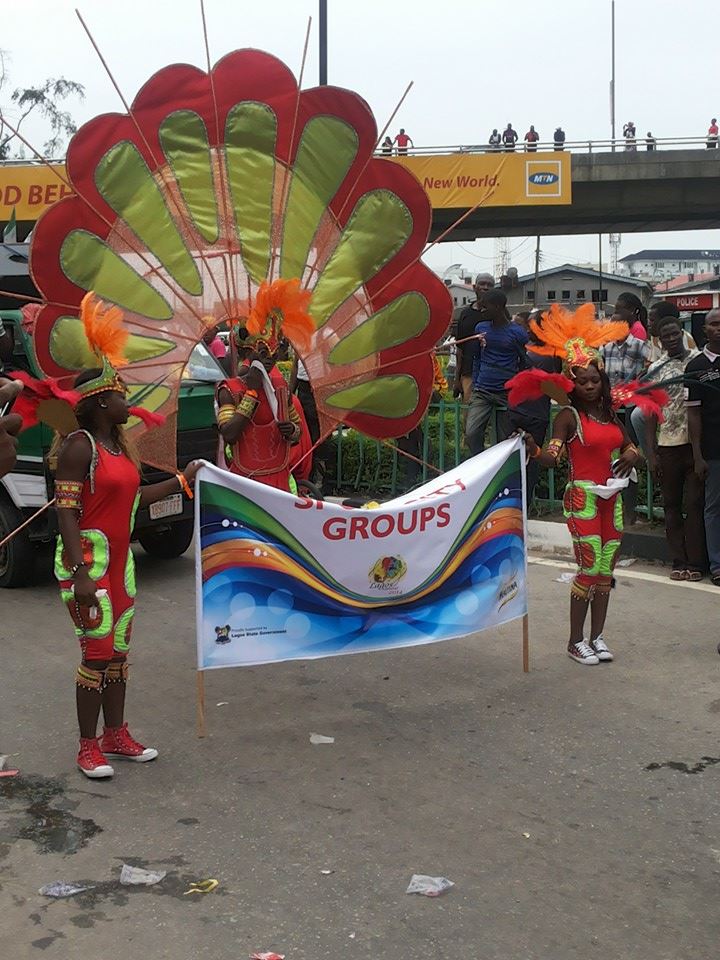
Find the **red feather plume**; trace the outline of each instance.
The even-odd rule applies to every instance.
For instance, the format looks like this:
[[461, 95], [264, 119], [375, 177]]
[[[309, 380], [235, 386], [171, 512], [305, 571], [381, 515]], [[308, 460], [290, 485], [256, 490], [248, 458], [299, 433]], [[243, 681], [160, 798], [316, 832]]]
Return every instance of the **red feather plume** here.
[[660, 423], [664, 422], [664, 414], [663, 409], [670, 400], [667, 391], [637, 379], [630, 382], [618, 385], [611, 390], [612, 405], [614, 409], [624, 406], [636, 406], [647, 416], [654, 416]]
[[508, 403], [510, 407], [515, 407], [525, 402], [539, 399], [543, 396], [548, 396], [560, 403], [567, 404], [569, 394], [572, 390], [574, 385], [572, 380], [561, 374], [547, 372], [536, 368], [532, 368], [519, 373], [506, 382], [508, 390]]

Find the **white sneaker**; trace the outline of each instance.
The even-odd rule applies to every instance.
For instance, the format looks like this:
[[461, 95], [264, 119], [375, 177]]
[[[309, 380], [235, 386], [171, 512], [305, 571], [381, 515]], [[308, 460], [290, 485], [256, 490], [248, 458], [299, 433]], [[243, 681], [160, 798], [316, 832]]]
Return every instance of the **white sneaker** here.
[[585, 639], [568, 646], [568, 656], [577, 662], [584, 665], [595, 665], [599, 663], [599, 659]]
[[614, 659], [613, 655], [609, 650], [601, 634], [595, 640], [590, 642], [590, 646], [597, 656], [599, 661], [609, 662]]

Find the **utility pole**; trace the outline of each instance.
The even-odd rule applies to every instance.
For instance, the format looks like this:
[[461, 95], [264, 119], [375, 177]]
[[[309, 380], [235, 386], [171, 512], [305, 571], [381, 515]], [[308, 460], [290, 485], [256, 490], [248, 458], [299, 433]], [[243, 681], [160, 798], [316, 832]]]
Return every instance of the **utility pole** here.
[[319, 0], [319, 85], [327, 85], [327, 0]]
[[598, 250], [599, 260], [598, 265], [599, 287], [598, 293], [599, 315], [600, 319], [602, 319], [604, 315], [603, 298], [603, 277], [602, 254], [602, 233], [599, 233], [598, 238]]
[[616, 126], [615, 105], [615, 0], [611, 0], [611, 70], [610, 93], [610, 114], [611, 126], [612, 150], [615, 151]]
[[536, 239], [535, 264], [534, 295], [534, 301], [533, 305], [537, 307], [539, 296], [539, 277], [540, 255], [540, 235], [538, 235]]

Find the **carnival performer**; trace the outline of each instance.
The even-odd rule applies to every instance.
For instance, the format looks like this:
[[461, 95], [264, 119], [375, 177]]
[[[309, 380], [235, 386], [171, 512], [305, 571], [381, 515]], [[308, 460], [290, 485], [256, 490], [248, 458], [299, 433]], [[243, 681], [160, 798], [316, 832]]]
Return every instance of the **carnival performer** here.
[[292, 469], [302, 456], [302, 477], [308, 476], [311, 468], [309, 433], [297, 398], [290, 396], [286, 381], [275, 365], [282, 331], [291, 334], [295, 343], [307, 347], [314, 326], [306, 310], [311, 294], [300, 290], [298, 280], [277, 280], [270, 284], [261, 285], [244, 329], [246, 333], [243, 342], [249, 349], [238, 376], [220, 382], [216, 390], [217, 420], [223, 443], [224, 464], [230, 471], [286, 491], [293, 489]]
[[[612, 394], [598, 347], [627, 333], [625, 323], [595, 321], [593, 304], [586, 304], [572, 315], [555, 304], [543, 318], [542, 326], [531, 320], [531, 327], [538, 341], [527, 348], [541, 354], [560, 356], [563, 360], [563, 374], [553, 374], [535, 370], [525, 371], [508, 382], [511, 406], [544, 392], [565, 405], [555, 418], [551, 440], [541, 448], [529, 434], [525, 435], [527, 454], [541, 465], [554, 467], [565, 450], [569, 463], [569, 475], [564, 497], [564, 513], [573, 543], [578, 570], [571, 588], [569, 656], [579, 664], [590, 665], [614, 659], [603, 637], [615, 562], [621, 542], [623, 529], [622, 491], [642, 457], [615, 414], [615, 407], [629, 402], [646, 404], [662, 416], [659, 404], [668, 396], [648, 386], [629, 384]], [[588, 607], [592, 610], [589, 640], [584, 635]]]
[[[141, 416], [148, 424], [163, 422], [127, 404], [127, 390], [116, 368], [123, 361], [122, 348], [128, 335], [119, 327], [122, 315], [116, 307], [108, 310], [89, 293], [82, 301], [81, 315], [88, 343], [102, 365], [78, 374], [71, 390], [63, 390], [53, 381], [34, 381], [27, 376], [22, 396], [25, 426], [32, 425], [42, 393], [67, 404], [75, 427], [64, 436], [58, 434], [50, 454], [51, 463], [57, 456], [55, 475], [55, 502], [59, 531], [55, 560], [55, 574], [81, 646], [82, 659], [76, 674], [76, 701], [80, 738], [77, 766], [88, 778], [108, 778], [115, 774], [109, 760], [151, 761], [159, 755], [156, 748], [146, 747], [133, 738], [124, 719], [125, 696], [128, 673], [128, 655], [134, 611], [135, 571], [130, 542], [136, 511], [179, 491], [192, 496], [191, 486], [200, 463], [191, 463], [182, 474], [152, 485], [140, 486], [139, 458], [122, 428], [131, 415]], [[97, 726], [101, 705], [104, 719], [103, 736], [97, 738]]]

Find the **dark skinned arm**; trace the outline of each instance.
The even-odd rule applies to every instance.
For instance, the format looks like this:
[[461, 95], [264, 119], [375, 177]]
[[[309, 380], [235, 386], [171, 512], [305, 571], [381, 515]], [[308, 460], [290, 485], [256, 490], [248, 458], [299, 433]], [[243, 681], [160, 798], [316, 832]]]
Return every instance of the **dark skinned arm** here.
[[701, 444], [702, 434], [701, 407], [693, 406], [687, 408], [688, 417], [689, 437], [693, 452], [694, 466], [694, 472], [702, 481], [706, 478], [708, 470], [707, 464], [702, 454]]
[[[552, 438], [566, 443], [574, 435], [576, 428], [574, 416], [569, 410], [562, 410], [554, 420]], [[547, 467], [555, 467], [559, 459], [539, 447], [530, 434], [525, 433], [525, 441], [528, 454], [541, 465]]]
[[[87, 478], [91, 462], [92, 450], [88, 438], [84, 436], [76, 436], [67, 441], [60, 449], [56, 474], [56, 479], [83, 483]], [[84, 562], [81, 541], [78, 510], [60, 507], [57, 511], [58, 525], [70, 568]], [[73, 578], [75, 589], [75, 599], [81, 606], [92, 607], [98, 605], [95, 590], [95, 583], [89, 575], [88, 567], [80, 566]]]
[[296, 392], [298, 376], [298, 359], [297, 354], [293, 360], [289, 382], [289, 387], [288, 387], [290, 394], [294, 394]]
[[[180, 483], [177, 476], [164, 481], [140, 487], [140, 507], [144, 507], [163, 499], [173, 494], [184, 493], [184, 488]], [[192, 487], [194, 483], [194, 479], [197, 472], [201, 465], [200, 461], [193, 461], [185, 467], [183, 472], [188, 486]]]
[[[237, 412], [228, 422], [219, 427], [220, 434], [227, 443], [232, 444], [238, 442], [247, 426], [250, 422], [249, 418]], [[218, 401], [221, 406], [228, 404], [235, 404], [235, 400], [229, 390], [222, 387], [218, 394]]]

